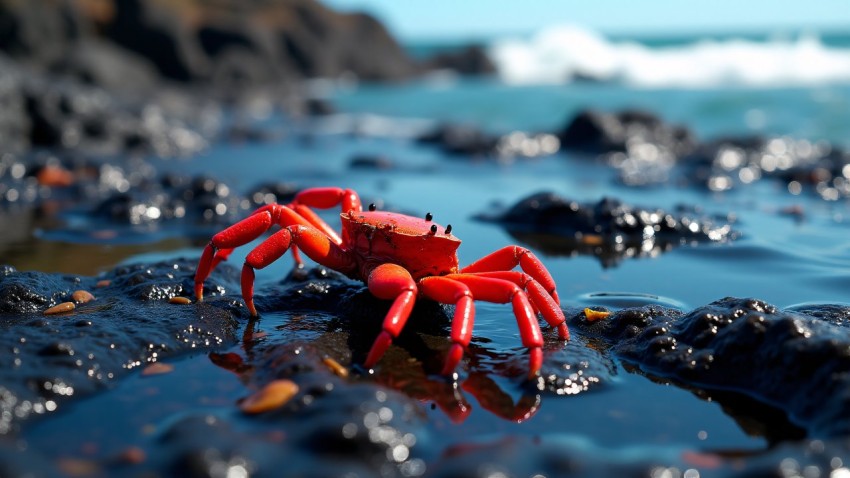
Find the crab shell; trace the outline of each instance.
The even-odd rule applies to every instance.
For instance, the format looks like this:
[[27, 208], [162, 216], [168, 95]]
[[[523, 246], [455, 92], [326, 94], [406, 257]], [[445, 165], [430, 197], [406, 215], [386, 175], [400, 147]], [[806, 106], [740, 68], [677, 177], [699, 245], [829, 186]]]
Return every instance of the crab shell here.
[[[363, 277], [368, 276], [368, 270], [377, 265], [385, 263], [395, 263], [409, 271], [414, 280], [428, 276], [436, 276], [459, 272], [457, 250], [461, 243], [460, 239], [450, 234], [445, 234], [445, 228], [431, 221], [396, 213], [380, 211], [350, 211], [341, 215], [343, 242], [357, 257]], [[432, 228], [436, 225], [436, 233]]]

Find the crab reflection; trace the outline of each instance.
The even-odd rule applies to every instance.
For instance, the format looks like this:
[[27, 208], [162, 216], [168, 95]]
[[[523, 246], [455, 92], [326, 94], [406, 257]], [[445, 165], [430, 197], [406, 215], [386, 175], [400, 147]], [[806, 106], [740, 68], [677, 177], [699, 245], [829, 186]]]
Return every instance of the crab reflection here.
[[[499, 352], [473, 342], [467, 350], [467, 367], [450, 378], [440, 375], [442, 360], [450, 345], [445, 339], [442, 329], [422, 332], [419, 327], [410, 327], [411, 332], [400, 335], [395, 346], [390, 348], [379, 366], [372, 370], [362, 370], [356, 365], [369, 349], [369, 327], [341, 327], [343, 321], [318, 314], [314, 317], [306, 314], [292, 316], [284, 323], [273, 328], [260, 329], [261, 319], [251, 320], [246, 327], [239, 352], [210, 353], [210, 360], [216, 365], [237, 374], [247, 387], [253, 389], [273, 378], [289, 378], [297, 382], [302, 379], [374, 383], [400, 392], [423, 403], [431, 403], [455, 423], [461, 423], [469, 417], [476, 405], [502, 419], [518, 423], [532, 418], [541, 406], [543, 394], [577, 393], [580, 374], [575, 365], [561, 363], [563, 344], [553, 342], [545, 352], [543, 375], [537, 382], [527, 382], [522, 350]], [[588, 372], [583, 391], [599, 382]], [[348, 373], [342, 374], [327, 362], [340, 363]], [[592, 349], [581, 347], [591, 353], [595, 353]], [[312, 379], [305, 374], [314, 374]]]

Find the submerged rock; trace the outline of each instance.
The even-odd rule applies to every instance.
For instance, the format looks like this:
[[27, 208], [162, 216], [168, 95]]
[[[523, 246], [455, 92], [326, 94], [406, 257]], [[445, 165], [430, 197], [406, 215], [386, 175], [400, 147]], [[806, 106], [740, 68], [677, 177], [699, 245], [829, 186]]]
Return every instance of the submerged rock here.
[[611, 198], [604, 198], [596, 203], [579, 203], [548, 192], [540, 192], [528, 196], [502, 212], [478, 216], [478, 219], [497, 223], [505, 227], [510, 234], [521, 242], [532, 245], [550, 255], [569, 255], [578, 254], [595, 256], [607, 267], [616, 265], [625, 258], [654, 256], [678, 246], [706, 242], [721, 243], [736, 239], [739, 234], [732, 228], [734, 217], [711, 217], [692, 207], [681, 206], [675, 212], [666, 212], [660, 209], [646, 209], [626, 204]]

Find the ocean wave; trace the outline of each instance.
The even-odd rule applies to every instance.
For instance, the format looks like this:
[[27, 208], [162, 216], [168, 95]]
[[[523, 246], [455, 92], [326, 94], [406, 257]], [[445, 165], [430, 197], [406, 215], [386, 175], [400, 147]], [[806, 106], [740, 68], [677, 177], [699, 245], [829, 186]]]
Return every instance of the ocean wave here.
[[560, 26], [544, 30], [530, 38], [497, 40], [490, 48], [490, 54], [503, 81], [512, 84], [558, 84], [579, 81], [613, 82], [648, 88], [683, 87], [698, 88], [733, 85], [754, 86], [796, 86], [841, 83], [850, 83], [850, 49], [825, 46], [816, 35], [802, 35], [794, 39], [758, 41], [743, 39], [712, 40], [695, 38], [693, 42], [673, 46], [653, 47], [633, 41], [612, 41], [595, 32], [577, 26]]

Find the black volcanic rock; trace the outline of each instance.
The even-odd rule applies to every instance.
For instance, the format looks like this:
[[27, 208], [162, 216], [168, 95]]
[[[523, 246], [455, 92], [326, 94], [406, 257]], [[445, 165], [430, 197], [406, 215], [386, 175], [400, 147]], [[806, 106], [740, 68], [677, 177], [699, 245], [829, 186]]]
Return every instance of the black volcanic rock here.
[[772, 404], [785, 412], [790, 421], [804, 428], [814, 437], [850, 435], [850, 421], [846, 412], [850, 404], [850, 343], [848, 332], [850, 311], [846, 306], [810, 305], [784, 311], [757, 299], [725, 298], [686, 313], [653, 307], [618, 311], [606, 319], [583, 325], [586, 333], [598, 334], [611, 341], [614, 353], [649, 373], [672, 378], [681, 383], [695, 387], [738, 392], [757, 400]]
[[720, 243], [736, 239], [739, 235], [732, 227], [734, 217], [708, 216], [694, 207], [681, 206], [674, 211], [637, 207], [612, 198], [604, 198], [594, 203], [580, 203], [549, 192], [539, 192], [522, 199], [504, 211], [478, 216], [478, 219], [500, 224], [514, 237], [520, 241], [538, 248], [549, 254], [558, 255], [582, 254], [595, 256], [607, 267], [616, 265], [625, 258], [653, 256], [677, 246], [711, 242]]
[[462, 75], [475, 76], [480, 76], [493, 75], [497, 72], [494, 64], [487, 54], [485, 48], [480, 45], [469, 45], [459, 50], [455, 50], [440, 52], [431, 57], [426, 60], [425, 65], [427, 68], [436, 70], [449, 69]]
[[607, 113], [594, 110], [583, 110], [573, 117], [558, 134], [562, 148], [584, 151], [599, 154], [615, 151], [626, 152], [630, 143], [638, 142], [649, 143], [665, 148], [678, 157], [691, 151], [695, 146], [696, 141], [689, 130], [681, 126], [669, 125], [653, 114], [642, 110], [624, 110], [617, 113]]

